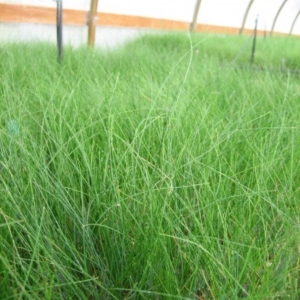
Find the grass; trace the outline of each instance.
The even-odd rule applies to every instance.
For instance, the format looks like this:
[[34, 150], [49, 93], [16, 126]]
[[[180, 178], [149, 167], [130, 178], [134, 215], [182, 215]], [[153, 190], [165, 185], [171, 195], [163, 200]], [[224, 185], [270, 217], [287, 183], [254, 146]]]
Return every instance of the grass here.
[[0, 109], [0, 299], [287, 299], [300, 299], [299, 278], [300, 251], [299, 228], [300, 169], [299, 120], [300, 98], [299, 78], [293, 73], [279, 71], [284, 57], [286, 68], [300, 68], [297, 49], [298, 39], [277, 37], [258, 41], [255, 65], [266, 68], [264, 72], [238, 66], [248, 64], [251, 47], [247, 37], [214, 36], [169, 34], [142, 37], [112, 52], [66, 49], [62, 66], [56, 63], [56, 50], [54, 46], [37, 44], [5, 44], [0, 51], [1, 66]]

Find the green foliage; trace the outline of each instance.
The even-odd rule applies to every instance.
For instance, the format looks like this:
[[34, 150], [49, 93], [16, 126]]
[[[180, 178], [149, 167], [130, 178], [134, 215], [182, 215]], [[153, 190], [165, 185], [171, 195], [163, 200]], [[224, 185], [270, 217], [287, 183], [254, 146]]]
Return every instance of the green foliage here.
[[[286, 38], [259, 39], [255, 64], [266, 71], [245, 67], [250, 57], [250, 46], [238, 55], [247, 43], [248, 37], [169, 35], [143, 36], [112, 52], [91, 51], [87, 49], [65, 49], [64, 62], [60, 66], [56, 61], [56, 48], [50, 45], [7, 44], [3, 46], [0, 55], [1, 64], [0, 113], [0, 299], [273, 299], [299, 299], [299, 153], [299, 79], [285, 68], [298, 68], [295, 49], [298, 39]], [[283, 57], [286, 63], [284, 72], [280, 71]], [[11, 124], [18, 129], [16, 134], [11, 134]]]

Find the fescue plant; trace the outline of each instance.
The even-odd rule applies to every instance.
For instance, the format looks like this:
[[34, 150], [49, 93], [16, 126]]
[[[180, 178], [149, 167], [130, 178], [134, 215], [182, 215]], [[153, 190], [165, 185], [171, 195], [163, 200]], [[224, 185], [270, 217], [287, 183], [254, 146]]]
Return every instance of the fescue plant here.
[[[5, 44], [0, 51], [0, 122], [0, 299], [273, 299], [299, 299], [299, 265], [300, 261], [299, 216], [299, 184], [300, 172], [299, 117], [300, 99], [299, 77], [287, 69], [298, 69], [297, 38], [275, 37], [268, 39], [258, 38], [255, 68], [239, 68], [248, 64], [250, 59], [250, 46], [240, 51], [248, 42], [248, 37], [172, 34], [144, 36], [113, 51], [66, 48], [61, 66], [56, 61], [56, 48], [51, 44]], [[284, 57], [285, 69], [280, 68]]]

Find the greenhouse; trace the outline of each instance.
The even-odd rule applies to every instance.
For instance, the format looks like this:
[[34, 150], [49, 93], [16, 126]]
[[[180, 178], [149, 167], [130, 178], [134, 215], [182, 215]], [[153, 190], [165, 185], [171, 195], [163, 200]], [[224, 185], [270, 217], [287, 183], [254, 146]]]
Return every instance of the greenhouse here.
[[155, 300], [174, 299], [196, 300], [221, 299], [300, 299], [300, 116], [300, 84], [300, 0], [55, 0], [0, 0], [0, 291], [0, 299], [151, 299]]

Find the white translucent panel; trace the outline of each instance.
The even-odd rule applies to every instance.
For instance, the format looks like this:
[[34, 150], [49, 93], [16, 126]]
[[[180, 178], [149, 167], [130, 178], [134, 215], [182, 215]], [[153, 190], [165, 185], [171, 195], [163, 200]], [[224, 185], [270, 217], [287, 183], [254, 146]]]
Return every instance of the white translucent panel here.
[[250, 0], [202, 0], [198, 16], [198, 23], [203, 24], [232, 27], [240, 27], [242, 23], [244, 14], [249, 1]]
[[196, 0], [124, 0], [126, 1], [118, 0], [99, 0], [99, 10], [103, 12], [111, 12], [119, 14], [131, 15], [165, 19], [183, 21], [187, 22], [191, 22], [193, 16]]
[[43, 6], [44, 7], [55, 7], [56, 5], [55, 1], [51, 0], [0, 0], [0, 3], [14, 4], [23, 5]]
[[[27, 42], [31, 41], [56, 43], [57, 40], [56, 33], [52, 25], [39, 24], [38, 26], [35, 24], [6, 24], [0, 23], [0, 42], [18, 41], [17, 42], [23, 41]], [[153, 32], [138, 29], [128, 28], [98, 27], [95, 42], [95, 46], [98, 47], [110, 49], [118, 46], [126, 42], [139, 36], [145, 32]], [[64, 45], [73, 45], [71, 46], [76, 47], [87, 44], [87, 31], [85, 27], [81, 26], [64, 26], [64, 35], [63, 37]]]
[[[270, 31], [272, 28], [276, 15], [280, 8], [283, 3], [283, 0], [256, 0], [253, 4], [249, 13], [246, 24], [247, 28], [254, 28], [254, 20], [258, 14], [258, 29]], [[274, 31], [289, 33], [293, 20], [300, 9], [300, 0], [288, 0], [285, 4], [279, 14], [275, 26]]]
[[[279, 16], [275, 25], [274, 31], [279, 31], [287, 33], [289, 33], [293, 22], [296, 16], [300, 10], [300, 1], [298, 0], [289, 0], [283, 8]], [[293, 32], [298, 32], [300, 35], [299, 26], [297, 28], [295, 25]], [[300, 19], [299, 21], [298, 19], [298, 25], [299, 23]]]
[[[197, 0], [98, 0], [98, 11], [103, 12], [121, 14], [128, 15], [143, 16], [153, 18], [159, 18], [173, 20], [178, 20], [190, 22], [192, 18], [196, 1]], [[55, 1], [51, 0], [0, 0], [0, 3], [20, 4], [49, 7], [56, 7]], [[63, 0], [63, 7], [68, 9], [85, 10], [89, 10], [90, 6], [91, 0]]]
[[[28, 5], [46, 7], [56, 7], [56, 1], [52, 0], [0, 0], [0, 3], [14, 4], [23, 5]], [[62, 0], [64, 8], [82, 10], [88, 10], [90, 7], [91, 0]]]
[[258, 17], [258, 29], [263, 30], [271, 30], [272, 25], [277, 12], [283, 2], [283, 0], [272, 0], [272, 3], [268, 0], [258, 0], [260, 1], [255, 0], [253, 4], [249, 12], [249, 13], [245, 27], [248, 28], [254, 28], [254, 23], [256, 18]]

